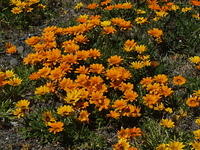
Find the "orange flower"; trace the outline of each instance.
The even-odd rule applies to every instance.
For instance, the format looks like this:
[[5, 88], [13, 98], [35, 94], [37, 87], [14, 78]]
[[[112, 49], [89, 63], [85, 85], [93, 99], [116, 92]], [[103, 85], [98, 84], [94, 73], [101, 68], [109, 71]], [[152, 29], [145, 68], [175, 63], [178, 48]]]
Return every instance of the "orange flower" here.
[[91, 64], [90, 67], [90, 72], [100, 74], [104, 71], [105, 68], [104, 67], [102, 64]]
[[163, 34], [163, 31], [157, 28], [152, 28], [154, 29], [148, 30], [148, 34], [156, 38], [160, 38]]
[[109, 58], [108, 58], [107, 62], [108, 60], [109, 65], [116, 65], [120, 64], [123, 60], [121, 57], [121, 56], [114, 55], [116, 56], [112, 56]]
[[64, 130], [64, 127], [63, 129], [64, 123], [62, 122], [49, 122], [48, 125], [49, 127], [50, 125], [49, 132], [53, 132], [55, 134]]
[[200, 6], [200, 1], [195, 0], [191, 0], [190, 3], [195, 6]]
[[103, 28], [103, 33], [106, 34], [112, 34], [116, 32], [116, 29], [115, 28], [111, 26], [108, 26]]
[[32, 36], [32, 37], [26, 39], [25, 42], [27, 44], [31, 46], [35, 45], [36, 44], [40, 41], [40, 37], [36, 36]]
[[96, 59], [96, 58], [101, 56], [101, 54], [100, 50], [95, 49], [91, 49], [87, 52], [89, 53], [89, 57], [90, 57], [94, 59]]
[[118, 112], [114, 111], [110, 111], [108, 115], [107, 113], [107, 117], [110, 117], [115, 119], [119, 119], [120, 115]]
[[127, 40], [124, 44], [124, 48], [123, 49], [128, 52], [133, 51], [137, 44], [134, 40]]
[[118, 133], [118, 138], [120, 139], [125, 138], [123, 139], [128, 139], [140, 136], [142, 135], [142, 132], [140, 128], [133, 127], [135, 128], [130, 128], [122, 129], [119, 131], [118, 131], [117, 135]]
[[140, 82], [140, 85], [141, 83], [143, 87], [146, 87], [147, 85], [152, 83], [153, 81], [152, 77], [145, 77], [147, 78], [143, 78]]
[[159, 101], [161, 97], [158, 95], [148, 94], [144, 96], [143, 95], [144, 104], [148, 106], [154, 105], [155, 104]]
[[76, 69], [75, 73], [84, 74], [88, 74], [89, 72], [89, 68], [87, 68], [84, 66], [80, 66], [80, 67]]
[[166, 83], [168, 81], [168, 77], [164, 74], [159, 74], [155, 76], [154, 77], [154, 81], [158, 82], [159, 83]]
[[86, 7], [89, 9], [96, 9], [99, 5], [97, 3], [93, 3], [91, 4], [90, 4]]
[[82, 110], [79, 115], [78, 120], [82, 122], [89, 122], [89, 118], [88, 118], [90, 114], [90, 112], [89, 114], [86, 110]]
[[200, 98], [196, 96], [195, 97], [191, 97], [187, 99], [186, 104], [191, 107], [199, 107], [200, 105]]
[[88, 42], [88, 40], [86, 36], [82, 35], [78, 35], [73, 39], [77, 42], [82, 43], [84, 44]]
[[5, 45], [6, 51], [6, 53], [10, 54], [18, 52], [17, 51], [17, 47], [11, 43], [9, 42], [8, 41]]
[[129, 90], [128, 90], [124, 92], [124, 97], [123, 98], [131, 102], [135, 101], [138, 96], [138, 95], [135, 91]]
[[179, 75], [180, 76], [177, 76], [173, 77], [173, 81], [172, 81], [174, 85], [181, 85], [185, 84], [186, 80], [184, 77]]
[[17, 7], [13, 7], [15, 8], [12, 8], [11, 12], [14, 14], [20, 14], [22, 12], [22, 8]]

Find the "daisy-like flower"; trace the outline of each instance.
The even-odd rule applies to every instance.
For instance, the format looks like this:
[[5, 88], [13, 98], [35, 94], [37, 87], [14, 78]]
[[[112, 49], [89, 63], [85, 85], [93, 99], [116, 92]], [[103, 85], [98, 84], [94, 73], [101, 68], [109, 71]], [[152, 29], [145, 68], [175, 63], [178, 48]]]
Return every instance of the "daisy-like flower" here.
[[137, 17], [135, 20], [136, 23], [139, 24], [143, 24], [147, 22], [147, 18], [141, 17]]
[[82, 110], [79, 115], [78, 120], [82, 122], [89, 122], [89, 118], [90, 112], [89, 114], [86, 110]]
[[66, 116], [73, 112], [74, 112], [74, 111], [73, 107], [68, 105], [69, 106], [63, 105], [65, 106], [61, 106], [57, 109], [57, 113], [62, 116]]
[[181, 85], [185, 84], [186, 80], [184, 77], [179, 75], [180, 76], [177, 76], [173, 77], [173, 81], [172, 81], [174, 85]]
[[172, 142], [170, 142], [168, 148], [171, 150], [183, 150], [183, 149], [185, 146], [182, 142], [174, 141]]
[[16, 107], [23, 109], [28, 109], [29, 107], [30, 102], [28, 100], [24, 99], [25, 100], [21, 100], [16, 103]]
[[148, 34], [156, 38], [160, 38], [163, 34], [163, 31], [162, 30], [157, 28], [153, 28], [153, 29], [148, 30]]
[[55, 134], [64, 130], [63, 125], [64, 127], [64, 123], [62, 122], [49, 122], [48, 125], [50, 128], [49, 127], [49, 132], [51, 132]]
[[173, 121], [170, 119], [162, 119], [160, 123], [160, 125], [161, 125], [167, 128], [173, 128], [175, 126]]
[[111, 57], [107, 59], [109, 60], [107, 60], [110, 65], [116, 65], [120, 64], [123, 60], [121, 57], [121, 56], [114, 55], [116, 56], [111, 56]]

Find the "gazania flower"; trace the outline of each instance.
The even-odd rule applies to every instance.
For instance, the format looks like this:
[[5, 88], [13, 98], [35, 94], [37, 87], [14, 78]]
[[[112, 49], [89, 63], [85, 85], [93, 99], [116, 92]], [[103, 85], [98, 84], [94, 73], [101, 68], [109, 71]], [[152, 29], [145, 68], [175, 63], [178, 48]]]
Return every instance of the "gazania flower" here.
[[190, 3], [195, 6], [200, 6], [200, 1], [195, 0], [191, 0]]
[[7, 82], [9, 85], [16, 86], [20, 85], [22, 81], [20, 78], [16, 77], [15, 77], [11, 79]]
[[135, 49], [134, 50], [140, 54], [146, 51], [147, 49], [148, 48], [144, 45], [139, 45], [135, 46]]
[[12, 8], [11, 12], [14, 14], [20, 14], [22, 11], [22, 9], [18, 7], [13, 7], [15, 8]]
[[11, 54], [18, 52], [17, 51], [17, 49], [15, 45], [12, 45], [12, 46], [6, 49], [6, 53]]
[[16, 118], [19, 118], [24, 117], [25, 113], [23, 109], [19, 108], [17, 108], [13, 110], [12, 113], [14, 115], [18, 117]]
[[137, 62], [132, 62], [131, 65], [132, 68], [136, 69], [140, 69], [144, 67], [144, 66], [143, 62], [139, 61], [135, 61]]
[[189, 59], [191, 62], [196, 64], [200, 63], [200, 56], [193, 56], [195, 57], [190, 57]]
[[16, 107], [23, 109], [29, 109], [29, 106], [30, 102], [28, 100], [24, 99], [25, 100], [21, 100], [16, 103]]
[[168, 77], [164, 74], [159, 74], [155, 76], [154, 77], [154, 81], [158, 82], [159, 83], [166, 83], [168, 81]]
[[195, 120], [195, 123], [200, 126], [200, 118], [199, 118]]
[[196, 140], [199, 140], [200, 138], [200, 129], [193, 131], [193, 133], [195, 137]]
[[108, 115], [107, 113], [107, 117], [110, 117], [115, 119], [119, 119], [120, 115], [121, 114], [115, 111], [110, 111]]
[[160, 125], [161, 125], [167, 128], [173, 128], [175, 126], [173, 121], [170, 119], [162, 119], [160, 123]]
[[174, 85], [181, 85], [185, 84], [186, 80], [184, 77], [179, 75], [180, 76], [177, 76], [173, 77], [173, 81], [172, 81]]
[[48, 87], [44, 85], [45, 86], [41, 86], [37, 88], [36, 87], [35, 94], [38, 95], [43, 95], [50, 92], [50, 91], [49, 87]]
[[97, 3], [93, 3], [91, 4], [90, 4], [86, 7], [89, 9], [96, 9], [99, 5]]
[[111, 25], [111, 21], [107, 20], [108, 21], [102, 21], [101, 24], [102, 27], [110, 26]]
[[113, 150], [128, 150], [130, 148], [130, 144], [129, 143], [126, 139], [122, 138], [120, 140], [119, 138], [118, 144], [117, 142], [114, 146], [113, 144]]
[[174, 142], [170, 142], [168, 148], [174, 150], [184, 150], [182, 149], [186, 146], [181, 142], [173, 141]]
[[107, 62], [108, 60], [109, 65], [116, 65], [120, 64], [123, 60], [121, 57], [121, 56], [114, 55], [116, 56], [112, 56], [109, 58], [108, 58]]
[[128, 52], [133, 51], [135, 48], [137, 44], [134, 40], [127, 40], [124, 44], [124, 48], [123, 49]]
[[78, 120], [82, 122], [89, 122], [89, 118], [88, 118], [90, 114], [90, 112], [89, 114], [86, 110], [82, 110], [79, 115]]
[[191, 97], [187, 99], [186, 104], [191, 107], [196, 107], [200, 106], [200, 101], [198, 97], [196, 96], [192, 97]]
[[104, 70], [105, 69], [103, 65], [101, 64], [91, 64], [90, 66], [90, 70], [89, 71], [93, 73], [101, 74]]
[[116, 32], [116, 29], [113, 27], [111, 26], [107, 26], [103, 28], [103, 33], [106, 34], [112, 34]]
[[137, 17], [135, 20], [136, 23], [139, 24], [143, 24], [147, 22], [147, 18], [141, 17]]
[[74, 9], [78, 10], [79, 9], [83, 7], [85, 5], [81, 2], [77, 3], [74, 7]]
[[153, 29], [148, 30], [148, 34], [156, 38], [160, 38], [163, 34], [163, 31], [157, 28], [153, 28]]
[[63, 125], [64, 127], [64, 123], [62, 122], [49, 122], [48, 125], [50, 128], [49, 127], [49, 132], [51, 132], [55, 134], [64, 130]]
[[45, 111], [47, 112], [43, 112], [42, 115], [42, 119], [45, 123], [46, 126], [48, 126], [48, 123], [51, 122], [56, 122], [56, 118], [54, 118], [54, 117], [50, 111]]
[[200, 142], [196, 141], [195, 141], [192, 143], [191, 144], [194, 150], [199, 150], [200, 148]]
[[68, 106], [65, 105], [63, 106], [58, 107], [57, 111], [57, 115], [58, 114], [62, 116], [66, 116], [73, 112], [74, 112], [74, 111], [73, 107], [68, 105]]

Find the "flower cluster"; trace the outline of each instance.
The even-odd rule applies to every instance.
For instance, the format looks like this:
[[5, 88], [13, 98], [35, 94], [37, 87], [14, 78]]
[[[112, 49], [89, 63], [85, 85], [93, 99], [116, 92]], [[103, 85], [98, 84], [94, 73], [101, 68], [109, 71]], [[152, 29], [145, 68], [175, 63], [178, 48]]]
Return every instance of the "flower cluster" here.
[[12, 115], [14, 115], [18, 118], [24, 117], [25, 114], [29, 109], [30, 102], [27, 100], [26, 99], [18, 101], [15, 105], [16, 108], [14, 109], [12, 113], [14, 114]]
[[11, 11], [13, 14], [19, 14], [23, 12], [32, 12], [34, 8], [39, 7], [37, 8], [42, 8], [42, 9], [46, 7], [46, 6], [40, 3], [40, 0], [27, 0], [23, 1], [19, 0], [10, 0], [11, 5], [13, 5], [13, 7]]
[[133, 127], [135, 128], [130, 128], [122, 129], [117, 133], [119, 141], [118, 139], [118, 144], [117, 142], [114, 146], [113, 144], [113, 150], [119, 150], [123, 149], [130, 150], [137, 150], [137, 148], [131, 146], [128, 140], [141, 136], [142, 136], [142, 132], [140, 128], [139, 128]]
[[200, 105], [200, 90], [197, 90], [196, 92], [195, 90], [191, 97], [187, 98], [186, 103], [189, 107], [199, 107]]
[[18, 77], [17, 76], [12, 70], [8, 70], [4, 72], [1, 71], [0, 74], [0, 86], [10, 85], [13, 86], [17, 86], [21, 84], [22, 81], [23, 80]]
[[195, 57], [190, 57], [189, 60], [190, 62], [194, 63], [196, 68], [199, 70], [200, 70], [200, 56], [193, 56]]
[[185, 146], [182, 142], [174, 141], [170, 142], [168, 143], [170, 144], [161, 144], [156, 147], [156, 150], [183, 150], [183, 149]]
[[168, 86], [168, 77], [166, 75], [162, 74], [158, 74], [153, 77], [146, 77], [141, 80], [140, 83], [141, 84], [143, 88], [144, 88], [149, 92], [144, 96], [143, 97], [143, 103], [150, 108], [156, 110], [165, 110], [168, 108], [165, 108], [164, 103], [163, 104], [162, 99], [166, 99], [166, 97], [171, 96], [174, 91], [169, 87]]

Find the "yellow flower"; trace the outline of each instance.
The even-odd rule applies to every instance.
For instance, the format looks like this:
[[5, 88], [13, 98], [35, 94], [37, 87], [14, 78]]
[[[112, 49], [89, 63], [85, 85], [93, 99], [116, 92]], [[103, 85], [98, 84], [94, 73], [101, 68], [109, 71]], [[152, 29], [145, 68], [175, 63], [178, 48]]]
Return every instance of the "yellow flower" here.
[[113, 144], [113, 150], [128, 150], [130, 148], [130, 144], [129, 143], [127, 140], [128, 139], [121, 138], [120, 140], [119, 138], [118, 144], [117, 142], [114, 146]]
[[44, 85], [45, 86], [41, 86], [37, 88], [36, 87], [35, 94], [38, 95], [43, 95], [50, 92], [50, 88], [48, 86]]
[[49, 111], [47, 111], [42, 114], [42, 119], [45, 123], [46, 126], [48, 126], [48, 123], [51, 122], [55, 122], [56, 120], [53, 116], [51, 112]]
[[174, 142], [170, 142], [169, 145], [169, 150], [184, 150], [182, 149], [186, 146], [181, 142], [173, 141]]
[[14, 78], [9, 80], [8, 83], [9, 85], [16, 86], [20, 85], [22, 81], [20, 78], [16, 77], [14, 77]]
[[16, 109], [12, 111], [13, 115], [17, 116], [17, 118], [18, 118], [24, 117], [24, 110], [23, 110], [20, 108], [16, 108]]
[[53, 132], [55, 134], [64, 130], [63, 125], [64, 127], [64, 123], [62, 122], [52, 122], [54, 123], [50, 122], [49, 121], [48, 126], [52, 127], [50, 129], [49, 127], [49, 132]]
[[24, 99], [25, 100], [21, 100], [16, 103], [16, 107], [18, 107], [22, 109], [29, 109], [29, 106], [30, 102], [28, 100]]
[[156, 15], [159, 17], [165, 17], [168, 13], [164, 11], [156, 11]]
[[107, 20], [106, 21], [102, 21], [101, 24], [101, 26], [106, 27], [106, 26], [110, 26], [111, 25], [111, 21]]
[[199, 140], [200, 138], [200, 129], [193, 131], [193, 133], [195, 137], [196, 140]]
[[73, 90], [72, 90], [67, 93], [67, 97], [64, 99], [67, 103], [75, 105], [75, 103], [81, 99], [82, 97], [82, 90], [75, 89]]
[[15, 14], [20, 14], [22, 11], [22, 9], [18, 7], [13, 7], [15, 8], [12, 8], [11, 12]]
[[140, 9], [136, 9], [136, 13], [139, 14], [145, 14], [147, 12], [145, 11]]
[[192, 143], [191, 144], [194, 150], [200, 150], [200, 142], [196, 141]]
[[161, 125], [167, 128], [173, 128], [175, 126], [173, 121], [170, 119], [162, 119], [160, 123], [160, 125]]
[[189, 59], [191, 62], [196, 64], [200, 63], [200, 56], [193, 56], [195, 57], [190, 57]]
[[195, 123], [200, 126], [200, 118], [199, 118], [195, 120]]
[[171, 8], [171, 10], [175, 11], [179, 9], [180, 7], [177, 5], [172, 5]]
[[147, 18], [141, 17], [137, 17], [135, 20], [136, 23], [139, 24], [143, 24], [147, 22]]
[[83, 7], [85, 5], [81, 2], [80, 2], [76, 4], [74, 8], [75, 9], [77, 10]]
[[135, 49], [134, 50], [140, 54], [146, 51], [147, 49], [148, 48], [144, 45], [139, 45], [135, 46]]
[[12, 70], [8, 70], [5, 72], [6, 78], [10, 78], [14, 76], [14, 74]]
[[68, 115], [73, 112], [74, 112], [74, 111], [73, 107], [68, 105], [69, 106], [63, 105], [65, 106], [61, 106], [57, 109], [57, 113], [62, 116]]
[[137, 62], [132, 62], [131, 65], [132, 68], [136, 69], [140, 69], [144, 67], [144, 66], [143, 62], [139, 61], [135, 61]]
[[157, 150], [170, 150], [166, 147], [168, 147], [168, 144], [161, 144], [157, 146], [156, 149]]
[[165, 108], [165, 111], [169, 113], [172, 113], [173, 112], [172, 108], [168, 107], [169, 108]]
[[181, 11], [181, 12], [185, 12], [184, 13], [189, 11], [193, 9], [190, 7], [184, 7], [186, 8], [182, 8]]

